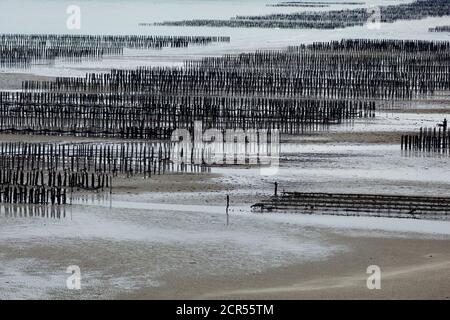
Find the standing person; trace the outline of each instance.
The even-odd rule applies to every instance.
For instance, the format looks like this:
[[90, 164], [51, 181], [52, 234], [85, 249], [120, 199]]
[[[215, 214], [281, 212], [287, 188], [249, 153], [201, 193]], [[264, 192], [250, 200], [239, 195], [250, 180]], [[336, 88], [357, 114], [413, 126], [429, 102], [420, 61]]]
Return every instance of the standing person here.
[[228, 227], [229, 223], [229, 199], [230, 201], [229, 195], [227, 195], [226, 200], [226, 219], [227, 219], [226, 224]]
[[448, 119], [444, 118], [443, 125], [443, 131], [445, 132], [447, 129], [447, 120]]

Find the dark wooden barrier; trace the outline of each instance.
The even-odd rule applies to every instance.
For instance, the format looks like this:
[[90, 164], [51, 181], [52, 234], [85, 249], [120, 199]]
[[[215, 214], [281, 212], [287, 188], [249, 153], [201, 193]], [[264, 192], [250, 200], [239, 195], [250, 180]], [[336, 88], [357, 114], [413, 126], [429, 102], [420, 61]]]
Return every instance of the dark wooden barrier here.
[[160, 49], [165, 47], [182, 48], [192, 45], [207, 45], [216, 42], [230, 42], [230, 37], [202, 36], [156, 36], [134, 35], [73, 35], [65, 34], [61, 35], [51, 34], [2, 34], [0, 37], [0, 67], [29, 67], [35, 63], [54, 63], [56, 59], [63, 59], [66, 61], [80, 61], [88, 59], [100, 59], [107, 55], [122, 55], [125, 48], [130, 49]]
[[145, 143], [141, 142], [109, 143], [96, 144], [92, 143], [43, 143], [1, 142], [0, 147], [0, 203], [25, 204], [66, 204], [69, 192], [79, 191], [98, 192], [107, 190], [111, 191], [114, 177], [125, 177], [140, 176], [148, 179], [153, 175], [159, 175], [174, 172], [207, 172], [209, 168], [202, 164], [183, 164], [172, 161], [173, 151], [170, 143]]
[[450, 131], [446, 128], [435, 128], [420, 128], [419, 132], [414, 134], [407, 134], [401, 136], [401, 150], [410, 150], [424, 152], [428, 152], [449, 153], [450, 149]]
[[359, 216], [393, 217], [402, 218], [433, 219], [448, 219], [450, 212], [450, 197], [429, 197], [398, 195], [362, 194], [303, 193], [301, 192], [284, 192], [279, 196], [273, 196], [266, 200], [252, 206], [252, 210], [256, 212], [276, 212], [291, 213]]

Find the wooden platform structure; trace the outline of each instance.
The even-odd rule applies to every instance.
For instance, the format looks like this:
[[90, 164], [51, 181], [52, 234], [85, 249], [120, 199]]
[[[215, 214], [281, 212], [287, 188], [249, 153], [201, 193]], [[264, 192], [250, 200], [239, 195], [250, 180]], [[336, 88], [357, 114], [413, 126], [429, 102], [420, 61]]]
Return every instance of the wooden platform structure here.
[[316, 193], [290, 192], [283, 192], [281, 195], [272, 197], [252, 206], [252, 211], [257, 212], [279, 212], [290, 213], [313, 214], [339, 215], [352, 216], [368, 216], [425, 219], [437, 219], [448, 220], [450, 212], [450, 197], [436, 197], [397, 195], [365, 194]]

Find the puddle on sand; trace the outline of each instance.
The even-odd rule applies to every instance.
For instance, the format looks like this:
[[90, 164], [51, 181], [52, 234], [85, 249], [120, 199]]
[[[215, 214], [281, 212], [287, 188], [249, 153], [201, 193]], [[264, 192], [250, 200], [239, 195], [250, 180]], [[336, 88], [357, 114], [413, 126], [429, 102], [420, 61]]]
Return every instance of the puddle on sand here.
[[0, 204], [0, 217], [11, 218], [35, 218], [58, 219], [63, 219], [67, 218], [66, 211], [69, 207], [62, 205], [26, 205], [4, 204]]

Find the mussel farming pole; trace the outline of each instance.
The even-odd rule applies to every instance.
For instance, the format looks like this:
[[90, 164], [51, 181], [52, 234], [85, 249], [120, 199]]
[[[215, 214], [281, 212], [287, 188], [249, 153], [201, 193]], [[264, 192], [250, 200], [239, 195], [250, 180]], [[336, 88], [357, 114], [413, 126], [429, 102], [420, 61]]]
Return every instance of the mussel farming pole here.
[[411, 150], [416, 151], [431, 152], [450, 153], [450, 131], [446, 127], [446, 123], [437, 129], [435, 128], [420, 128], [419, 132], [415, 134], [407, 134], [401, 136], [401, 150]]

